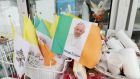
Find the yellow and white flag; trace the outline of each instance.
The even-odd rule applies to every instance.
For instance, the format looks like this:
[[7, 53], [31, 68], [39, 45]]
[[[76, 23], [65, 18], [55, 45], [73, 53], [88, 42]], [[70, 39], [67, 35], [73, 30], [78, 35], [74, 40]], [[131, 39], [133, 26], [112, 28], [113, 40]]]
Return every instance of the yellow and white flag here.
[[[38, 44], [38, 39], [36, 34], [36, 30], [31, 21], [28, 17], [24, 16], [23, 18], [24, 20], [23, 35], [23, 39], [27, 41], [30, 45], [30, 50], [29, 51], [31, 52], [27, 53], [30, 55], [29, 58], [35, 58], [33, 59], [28, 59], [28, 62], [27, 60], [28, 64], [34, 65], [38, 65], [42, 64], [43, 61], [42, 60], [43, 58], [40, 51]], [[30, 63], [33, 62], [35, 63]], [[40, 61], [41, 59], [41, 63]], [[37, 61], [39, 62], [36, 62]]]

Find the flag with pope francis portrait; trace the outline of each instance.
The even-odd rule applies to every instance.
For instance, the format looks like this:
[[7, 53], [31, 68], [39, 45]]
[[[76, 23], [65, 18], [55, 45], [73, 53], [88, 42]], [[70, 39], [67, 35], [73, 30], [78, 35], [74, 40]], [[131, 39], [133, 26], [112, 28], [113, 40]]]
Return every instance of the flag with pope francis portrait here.
[[[77, 61], [78, 61], [83, 65], [89, 68], [93, 68], [99, 62], [100, 56], [100, 52], [102, 44], [101, 42], [100, 31], [100, 27], [99, 29], [98, 24], [89, 22], [87, 21], [81, 20], [83, 19], [75, 18], [70, 16], [60, 15], [59, 22], [58, 20], [58, 24], [53, 40], [52, 47], [52, 51], [57, 54], [62, 54], [66, 56], [76, 60]], [[89, 61], [90, 59], [90, 63]]]

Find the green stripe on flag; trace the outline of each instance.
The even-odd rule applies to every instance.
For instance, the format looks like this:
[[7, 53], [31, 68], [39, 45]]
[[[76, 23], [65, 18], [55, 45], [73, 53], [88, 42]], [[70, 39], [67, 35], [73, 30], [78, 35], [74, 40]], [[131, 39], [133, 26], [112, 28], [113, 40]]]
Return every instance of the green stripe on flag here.
[[38, 31], [50, 37], [50, 35], [43, 21], [44, 20], [40, 20], [40, 22], [37, 28], [36, 27], [37, 31]]
[[52, 51], [57, 54], [63, 54], [63, 52], [66, 40], [68, 35], [72, 20], [72, 17], [61, 15], [60, 14], [60, 19], [59, 20], [57, 29], [54, 37], [52, 47]]
[[40, 20], [38, 16], [34, 16], [33, 20], [32, 21], [33, 25], [34, 23], [35, 28], [37, 28], [40, 22]]

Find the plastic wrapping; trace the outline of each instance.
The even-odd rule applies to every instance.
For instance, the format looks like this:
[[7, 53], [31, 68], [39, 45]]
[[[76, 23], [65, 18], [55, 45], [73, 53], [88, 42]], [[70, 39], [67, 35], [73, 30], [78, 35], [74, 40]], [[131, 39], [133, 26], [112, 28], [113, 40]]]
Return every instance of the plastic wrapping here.
[[108, 44], [109, 48], [116, 49], [123, 49], [124, 48], [120, 41], [114, 38], [110, 38], [107, 42], [107, 46]]
[[140, 79], [140, 70], [138, 62], [137, 57], [135, 53], [135, 50], [131, 48], [126, 48], [128, 49], [124, 49], [120, 51], [121, 55], [123, 59], [123, 66], [124, 74], [130, 79]]
[[126, 48], [131, 48], [135, 49], [136, 52], [140, 52], [137, 46], [131, 39], [131, 38], [128, 37], [123, 30], [121, 30], [117, 32], [116, 35], [116, 36]]
[[122, 66], [123, 63], [120, 55], [116, 53], [110, 53], [110, 54], [107, 61], [108, 66], [109, 70], [112, 74], [116, 75], [120, 74], [120, 70]]

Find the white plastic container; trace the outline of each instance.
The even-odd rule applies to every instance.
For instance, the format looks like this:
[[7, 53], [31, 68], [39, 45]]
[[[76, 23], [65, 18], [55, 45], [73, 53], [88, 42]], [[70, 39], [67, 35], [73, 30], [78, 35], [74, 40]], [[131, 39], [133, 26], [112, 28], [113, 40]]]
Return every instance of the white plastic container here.
[[120, 74], [120, 70], [122, 67], [123, 62], [122, 61], [121, 56], [117, 53], [110, 53], [110, 54], [107, 61], [109, 71], [114, 75], [116, 75]]

